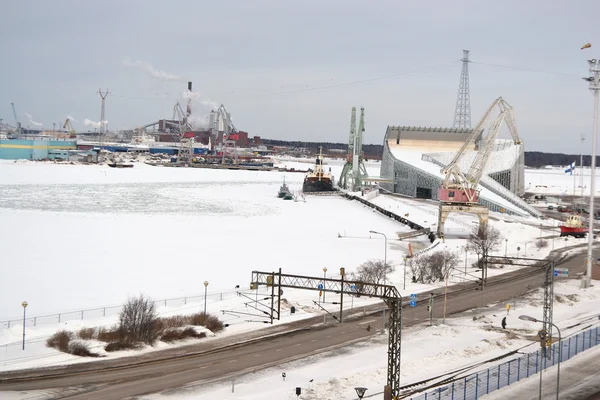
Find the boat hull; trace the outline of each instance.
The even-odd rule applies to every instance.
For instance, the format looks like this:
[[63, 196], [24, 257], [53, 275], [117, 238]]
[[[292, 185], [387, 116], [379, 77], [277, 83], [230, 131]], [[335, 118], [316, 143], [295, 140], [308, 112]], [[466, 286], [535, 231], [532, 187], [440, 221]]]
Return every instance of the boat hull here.
[[303, 189], [302, 189], [304, 193], [325, 192], [331, 192], [336, 191], [335, 187], [333, 186], [333, 182], [330, 180], [305, 180], [303, 184]]
[[570, 236], [579, 237], [577, 238], [585, 237], [587, 233], [587, 228], [583, 227], [568, 227], [563, 225], [559, 227], [561, 232], [560, 235], [561, 237], [566, 236]]

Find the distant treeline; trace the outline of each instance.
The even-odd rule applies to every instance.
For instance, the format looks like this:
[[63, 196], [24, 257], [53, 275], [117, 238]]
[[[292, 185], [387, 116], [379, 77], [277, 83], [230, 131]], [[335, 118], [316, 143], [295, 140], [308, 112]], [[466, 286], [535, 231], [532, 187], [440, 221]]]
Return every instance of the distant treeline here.
[[[580, 155], [571, 155], [559, 153], [529, 152], [526, 151], [524, 155], [525, 165], [534, 168], [541, 167], [549, 165], [554, 166], [565, 166], [575, 161], [578, 167], [580, 163]], [[318, 152], [319, 146], [322, 146], [324, 153], [328, 153], [330, 149], [335, 149], [347, 151], [347, 143], [317, 142], [286, 141], [282, 140], [260, 139], [265, 145], [280, 146], [284, 146], [294, 148], [303, 148], [307, 149], [312, 153]], [[383, 151], [383, 146], [378, 144], [363, 144], [363, 150], [366, 158], [371, 159], [381, 159]], [[591, 156], [583, 155], [583, 166], [590, 166], [591, 162]], [[600, 160], [598, 157], [596, 162], [600, 167]]]

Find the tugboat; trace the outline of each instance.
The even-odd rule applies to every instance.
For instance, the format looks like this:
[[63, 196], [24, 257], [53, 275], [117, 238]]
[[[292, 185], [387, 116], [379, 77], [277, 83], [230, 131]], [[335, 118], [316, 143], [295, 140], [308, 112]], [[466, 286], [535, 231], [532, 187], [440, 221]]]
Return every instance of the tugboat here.
[[316, 159], [314, 170], [308, 170], [303, 183], [303, 193], [330, 192], [338, 191], [334, 187], [333, 177], [330, 171], [326, 173], [323, 169], [323, 164], [322, 147], [320, 147], [320, 152]]
[[120, 162], [107, 163], [108, 166], [112, 168], [133, 168], [134, 164], [130, 163], [123, 162], [119, 161]]
[[279, 198], [284, 198], [286, 194], [290, 192], [288, 187], [285, 182], [285, 177], [282, 185], [279, 190], [278, 195]]
[[577, 238], [581, 238], [585, 237], [587, 233], [587, 229], [584, 225], [581, 219], [581, 216], [577, 214], [573, 214], [569, 216], [564, 224], [560, 225], [560, 237], [567, 236], [572, 236]]

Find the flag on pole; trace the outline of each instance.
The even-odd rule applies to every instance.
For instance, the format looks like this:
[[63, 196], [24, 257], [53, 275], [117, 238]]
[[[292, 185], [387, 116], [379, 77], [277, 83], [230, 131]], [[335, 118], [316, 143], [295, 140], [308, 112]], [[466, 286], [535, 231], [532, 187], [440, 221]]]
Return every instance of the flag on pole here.
[[573, 162], [565, 169], [565, 173], [570, 173], [568, 174], [573, 175], [573, 171], [575, 170], [575, 162]]

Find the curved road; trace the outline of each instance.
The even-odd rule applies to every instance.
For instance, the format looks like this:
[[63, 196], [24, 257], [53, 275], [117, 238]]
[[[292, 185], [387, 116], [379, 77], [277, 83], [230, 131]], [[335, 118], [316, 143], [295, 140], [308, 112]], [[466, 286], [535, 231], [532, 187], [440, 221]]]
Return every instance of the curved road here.
[[[376, 304], [364, 316], [362, 310], [354, 318], [346, 314], [344, 323], [322, 325], [322, 316], [282, 325], [241, 336], [223, 338], [181, 348], [147, 354], [139, 357], [92, 362], [53, 369], [20, 371], [0, 374], [0, 390], [34, 390], [58, 388], [53, 395], [59, 398], [66, 397], [83, 400], [120, 399], [176, 388], [192, 382], [202, 383], [223, 379], [308, 356], [363, 340], [371, 335], [379, 333], [382, 325], [382, 304]], [[502, 276], [490, 278], [484, 292], [485, 304], [511, 299], [541, 285], [544, 279], [540, 267], [528, 267]], [[448, 294], [447, 315], [478, 307], [482, 304], [482, 291], [476, 291], [473, 284], [454, 285]], [[403, 325], [409, 326], [428, 321], [427, 301], [421, 300], [416, 307], [403, 307]], [[560, 266], [569, 268], [571, 277], [584, 271], [583, 256], [578, 256]], [[434, 318], [443, 318], [443, 290], [437, 290], [434, 308]], [[369, 332], [365, 329], [367, 324], [374, 328]]]

